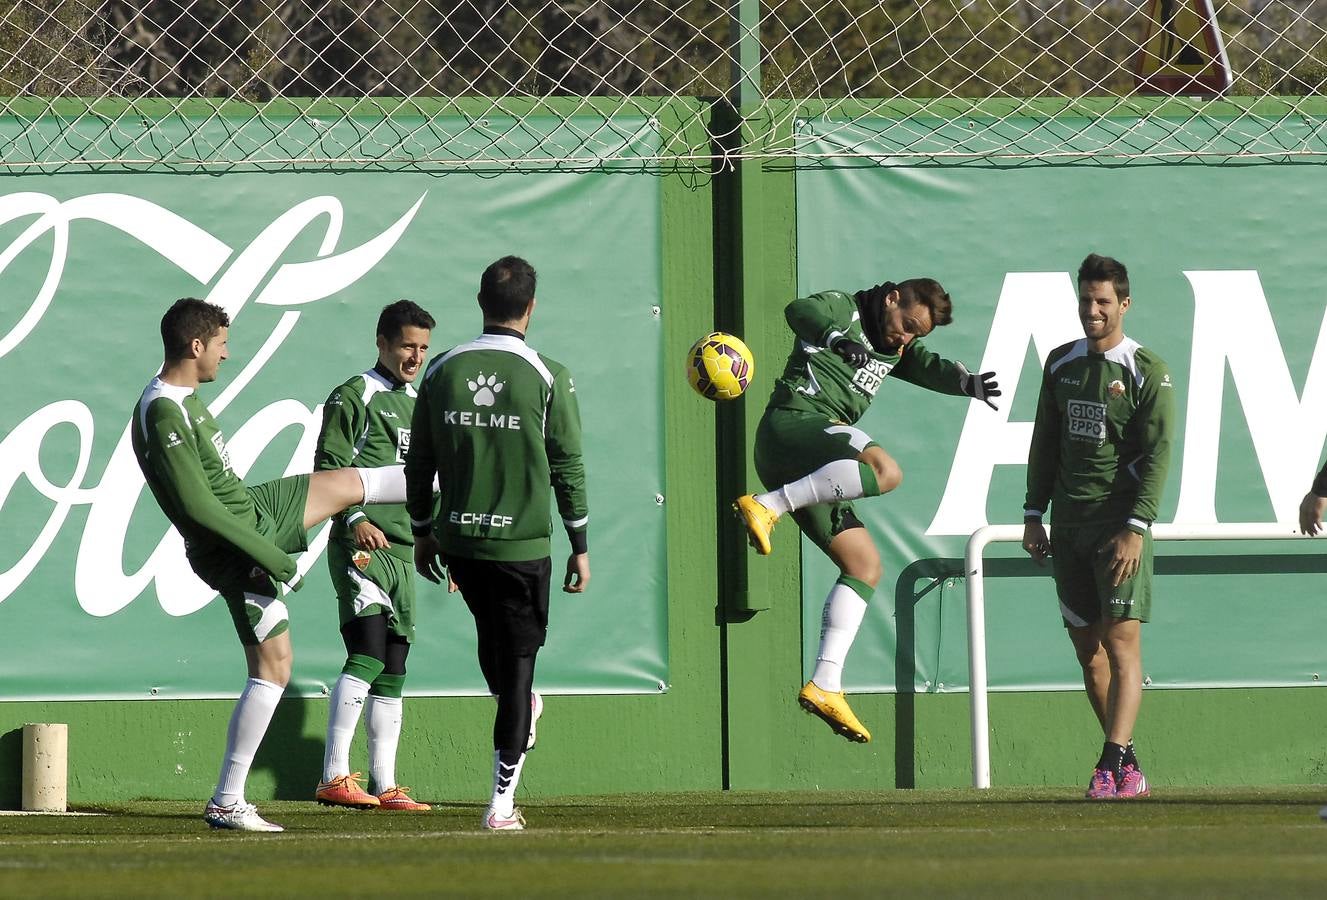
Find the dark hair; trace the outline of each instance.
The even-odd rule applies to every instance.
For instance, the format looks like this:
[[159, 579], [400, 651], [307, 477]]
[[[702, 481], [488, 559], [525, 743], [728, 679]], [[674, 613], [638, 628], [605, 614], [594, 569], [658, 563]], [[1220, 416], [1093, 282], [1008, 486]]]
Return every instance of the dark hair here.
[[1113, 258], [1091, 253], [1084, 259], [1077, 272], [1077, 283], [1080, 287], [1085, 282], [1099, 282], [1110, 281], [1113, 285], [1118, 301], [1130, 296], [1130, 288], [1128, 272], [1124, 264]]
[[532, 266], [522, 258], [514, 256], [506, 256], [489, 265], [482, 275], [478, 300], [485, 317], [495, 322], [509, 322], [520, 318], [535, 295], [536, 273]]
[[194, 298], [181, 298], [174, 302], [161, 319], [160, 328], [165, 359], [172, 361], [183, 359], [188, 352], [192, 341], [198, 339], [206, 343], [224, 327], [229, 327], [230, 319], [225, 310], [219, 306]]
[[430, 330], [434, 328], [436, 323], [433, 317], [419, 305], [408, 299], [400, 299], [383, 307], [377, 323], [377, 335], [391, 341], [399, 338], [405, 327], [413, 327]]
[[900, 294], [900, 305], [905, 307], [920, 303], [930, 310], [933, 327], [945, 326], [952, 322], [952, 304], [950, 296], [936, 280], [929, 278], [912, 278], [898, 284], [897, 288]]

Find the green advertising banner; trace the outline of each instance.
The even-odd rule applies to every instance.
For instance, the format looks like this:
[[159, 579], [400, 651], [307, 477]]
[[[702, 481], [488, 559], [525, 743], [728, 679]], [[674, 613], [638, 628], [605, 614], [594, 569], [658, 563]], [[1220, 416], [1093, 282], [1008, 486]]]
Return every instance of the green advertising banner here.
[[[1074, 271], [1089, 251], [1115, 256], [1129, 265], [1134, 300], [1125, 320], [1126, 333], [1167, 360], [1174, 379], [1180, 426], [1159, 523], [1292, 523], [1320, 461], [1327, 432], [1327, 302], [1314, 286], [1327, 272], [1327, 204], [1318, 167], [1146, 165], [1012, 168], [898, 167], [862, 159], [840, 168], [800, 170], [796, 176], [799, 290], [848, 289], [919, 275], [936, 276], [954, 297], [954, 323], [931, 334], [926, 346], [977, 371], [995, 370], [1004, 393], [998, 409], [888, 381], [860, 425], [900, 462], [905, 476], [898, 491], [855, 504], [881, 549], [886, 573], [844, 671], [848, 690], [934, 692], [967, 689], [967, 636], [962, 554], [968, 535], [987, 523], [1021, 524], [1026, 458], [1042, 364], [1053, 347], [1080, 337]], [[1150, 686], [1315, 685], [1327, 671], [1326, 545], [1305, 541], [1158, 544], [1153, 622], [1144, 628], [1144, 672]], [[1063, 630], [1049, 570], [1035, 567], [1016, 544], [997, 544], [987, 551], [985, 594], [990, 684], [1007, 689], [1081, 689], [1081, 674]], [[804, 661], [808, 673], [814, 662], [821, 606], [837, 570], [804, 540]]]
[[[221, 423], [237, 471], [250, 483], [311, 469], [323, 401], [334, 386], [374, 365], [376, 316], [385, 302], [408, 296], [437, 318], [429, 356], [476, 336], [482, 324], [475, 298], [482, 268], [508, 252], [529, 258], [541, 276], [530, 345], [567, 365], [575, 376], [583, 419], [590, 502], [591, 588], [577, 597], [557, 591], [569, 545], [556, 528], [550, 640], [540, 657], [538, 684], [546, 692], [658, 692], [668, 682], [664, 546], [659, 180], [598, 174], [429, 175], [379, 172], [340, 174], [290, 172], [209, 177], [143, 173], [39, 176], [0, 180], [0, 477], [0, 686], [2, 699], [197, 697], [232, 696], [243, 683], [243, 657], [224, 605], [188, 571], [180, 541], [145, 490], [129, 445], [127, 423], [138, 396], [160, 365], [159, 316], [175, 297], [199, 296], [224, 306], [231, 314], [230, 355], [217, 380], [198, 391]], [[459, 597], [420, 580], [418, 640], [409, 658], [408, 694], [485, 693], [474, 655], [474, 624]], [[333, 682], [345, 658], [325, 558], [325, 526], [301, 561], [307, 584], [289, 598], [295, 654], [294, 687], [316, 695]]]

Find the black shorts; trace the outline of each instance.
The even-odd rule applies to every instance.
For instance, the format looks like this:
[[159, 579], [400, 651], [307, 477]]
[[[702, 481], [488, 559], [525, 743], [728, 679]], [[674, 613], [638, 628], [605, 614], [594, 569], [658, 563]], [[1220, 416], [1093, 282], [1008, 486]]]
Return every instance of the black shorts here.
[[514, 655], [529, 655], [544, 645], [547, 633], [551, 572], [551, 559], [547, 557], [538, 560], [509, 562], [450, 557], [446, 558], [449, 570], [475, 620], [480, 646], [503, 650]]

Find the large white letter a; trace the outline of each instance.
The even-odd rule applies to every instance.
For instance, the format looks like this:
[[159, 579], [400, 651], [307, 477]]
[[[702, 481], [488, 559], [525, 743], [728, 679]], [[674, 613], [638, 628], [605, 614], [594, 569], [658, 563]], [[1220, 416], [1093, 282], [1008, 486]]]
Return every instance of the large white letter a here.
[[[983, 404], [971, 402], [955, 454], [946, 488], [927, 535], [966, 535], [987, 524], [986, 503], [995, 466], [1003, 464], [1026, 465], [1032, 430], [1032, 422], [1010, 422], [1009, 415], [1018, 386], [1029, 340], [1033, 342], [1042, 366], [1051, 349], [1083, 335], [1076, 314], [1076, 293], [1070, 275], [1063, 273], [1010, 273], [1006, 275], [979, 371], [996, 371], [1003, 394], [1000, 411], [994, 412]], [[1002, 521], [1021, 522], [1021, 495], [1018, 505], [999, 517]], [[1032, 388], [1039, 391], [1039, 380]]]

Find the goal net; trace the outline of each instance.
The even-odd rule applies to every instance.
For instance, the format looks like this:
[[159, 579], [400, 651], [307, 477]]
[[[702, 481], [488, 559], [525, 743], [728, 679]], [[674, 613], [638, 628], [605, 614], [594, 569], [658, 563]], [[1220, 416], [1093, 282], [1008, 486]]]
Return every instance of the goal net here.
[[516, 0], [8, 0], [0, 3], [0, 172], [58, 171], [153, 166], [188, 171], [309, 166], [438, 170], [469, 168], [725, 165], [742, 158], [836, 165], [848, 160], [961, 161], [992, 164], [1070, 161], [1266, 159], [1320, 161], [1327, 157], [1323, 91], [1327, 83], [1327, 0], [766, 0]]

